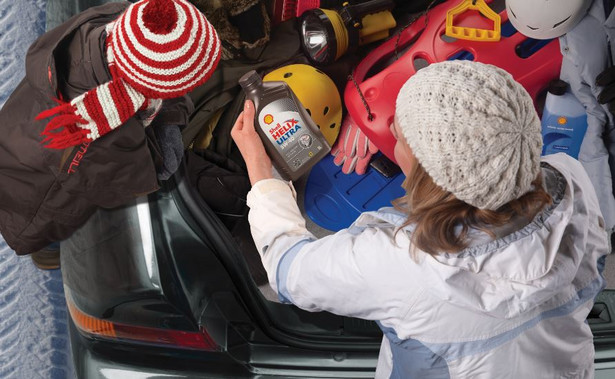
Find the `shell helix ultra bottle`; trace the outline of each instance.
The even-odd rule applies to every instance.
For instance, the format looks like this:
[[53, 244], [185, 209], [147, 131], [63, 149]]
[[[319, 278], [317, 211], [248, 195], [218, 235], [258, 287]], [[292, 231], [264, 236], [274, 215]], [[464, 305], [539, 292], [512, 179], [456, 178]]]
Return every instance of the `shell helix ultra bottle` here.
[[259, 74], [252, 70], [240, 78], [239, 82], [246, 94], [246, 98], [253, 101], [255, 106], [255, 127], [263, 142], [266, 150], [279, 172], [285, 179], [296, 180], [307, 171], [330, 151], [330, 147], [322, 134], [292, 90], [285, 82], [279, 81], [263, 82]]
[[577, 159], [584, 136], [587, 129], [587, 116], [585, 108], [582, 104], [570, 91], [567, 83], [561, 80], [555, 80], [550, 83], [541, 120], [542, 125], [543, 147], [543, 151], [542, 155], [546, 155], [563, 152]]

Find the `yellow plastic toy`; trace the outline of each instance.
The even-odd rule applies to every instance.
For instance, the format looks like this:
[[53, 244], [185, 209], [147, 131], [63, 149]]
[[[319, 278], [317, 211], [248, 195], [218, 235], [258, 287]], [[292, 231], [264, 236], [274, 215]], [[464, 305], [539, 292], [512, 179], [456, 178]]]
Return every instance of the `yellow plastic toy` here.
[[[486, 4], [484, 0], [465, 0], [447, 11], [445, 35], [453, 38], [477, 41], [492, 42], [499, 41], [501, 37], [501, 17], [496, 13]], [[494, 26], [493, 30], [480, 29], [467, 27], [454, 26], [454, 18], [468, 10], [475, 10], [479, 12], [488, 19], [493, 21]]]

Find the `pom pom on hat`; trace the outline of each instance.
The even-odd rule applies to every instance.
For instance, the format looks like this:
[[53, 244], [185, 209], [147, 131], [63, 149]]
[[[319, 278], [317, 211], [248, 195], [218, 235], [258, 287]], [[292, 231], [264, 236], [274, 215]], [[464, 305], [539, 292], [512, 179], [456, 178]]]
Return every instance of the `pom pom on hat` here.
[[172, 2], [165, 0], [150, 0], [143, 13], [143, 23], [147, 29], [156, 34], [167, 34], [173, 30], [176, 24], [178, 19], [176, 10]]
[[127, 7], [117, 20], [107, 26], [107, 62], [113, 80], [102, 84], [67, 103], [62, 101], [57, 107], [41, 112], [36, 119], [53, 118], [41, 133], [45, 147], [61, 149], [93, 141], [120, 126], [140, 110], [147, 110], [149, 123], [158, 111], [163, 100], [182, 96], [191, 91], [211, 77], [220, 59], [220, 41], [215, 30], [200, 11], [186, 0], [142, 0]]
[[396, 118], [402, 133], [419, 162], [436, 184], [461, 200], [478, 208], [494, 210], [528, 192], [539, 171], [540, 156], [542, 148], [541, 125], [530, 95], [508, 72], [494, 66], [470, 61], [451, 61], [433, 64], [420, 70], [403, 85], [396, 100]]

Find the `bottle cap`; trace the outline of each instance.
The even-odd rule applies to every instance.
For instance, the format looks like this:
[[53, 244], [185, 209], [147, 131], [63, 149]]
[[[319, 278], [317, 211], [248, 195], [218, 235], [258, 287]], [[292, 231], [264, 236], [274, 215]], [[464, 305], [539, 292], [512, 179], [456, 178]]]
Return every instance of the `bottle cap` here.
[[255, 84], [259, 84], [263, 82], [262, 81], [261, 77], [255, 70], [251, 70], [242, 76], [239, 80], [239, 84], [240, 84], [242, 88], [246, 88]]
[[554, 79], [556, 80], [551, 81], [549, 85], [548, 92], [552, 94], [557, 96], [561, 96], [565, 94], [568, 88], [568, 83], [564, 81], [559, 79]]

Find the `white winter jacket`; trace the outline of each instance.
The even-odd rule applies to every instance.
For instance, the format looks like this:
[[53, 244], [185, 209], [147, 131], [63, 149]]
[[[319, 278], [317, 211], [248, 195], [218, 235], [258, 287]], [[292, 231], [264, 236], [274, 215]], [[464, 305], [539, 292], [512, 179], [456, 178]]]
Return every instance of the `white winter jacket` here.
[[405, 216], [391, 208], [362, 214], [351, 227], [318, 240], [306, 229], [291, 186], [284, 181], [270, 179], [257, 182], [248, 196], [249, 218], [253, 236], [268, 274], [270, 283], [281, 299], [309, 311], [325, 310], [336, 314], [377, 321], [384, 333], [376, 378], [585, 378], [594, 376], [594, 352], [592, 332], [585, 320], [596, 296], [605, 283], [600, 271], [609, 248], [602, 218], [594, 190], [584, 170], [577, 161], [561, 153], [543, 158], [542, 169], [546, 188], [555, 201], [529, 223], [498, 228], [495, 240], [480, 232], [475, 232], [472, 246], [457, 254], [430, 255], [419, 251], [418, 261], [412, 260], [409, 250], [412, 227], [406, 227], [396, 234], [397, 229], [405, 220]]
[[604, 88], [596, 86], [596, 77], [609, 66], [615, 56], [615, 12], [611, 12], [609, 18], [606, 17], [603, 1], [595, 0], [585, 16], [571, 31], [559, 38], [560, 46], [563, 57], [560, 78], [569, 83], [572, 92], [586, 108], [588, 126], [579, 153], [579, 159], [586, 171], [596, 190], [602, 212], [605, 218], [605, 223], [608, 230], [615, 229], [615, 199], [613, 186], [615, 171], [615, 167], [611, 167], [609, 161], [615, 157], [615, 126], [612, 115], [606, 106], [598, 103], [597, 96]]

